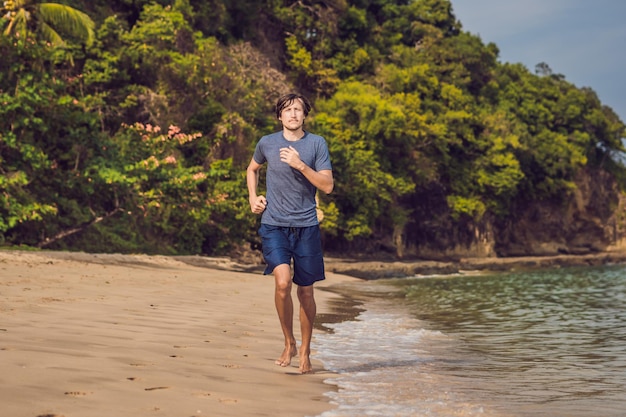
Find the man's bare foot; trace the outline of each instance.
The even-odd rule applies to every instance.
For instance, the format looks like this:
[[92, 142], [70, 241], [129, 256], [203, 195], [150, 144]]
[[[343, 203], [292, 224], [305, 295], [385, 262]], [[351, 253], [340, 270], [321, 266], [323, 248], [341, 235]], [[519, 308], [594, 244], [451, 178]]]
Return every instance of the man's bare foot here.
[[310, 361], [310, 358], [308, 353], [302, 353], [301, 351], [300, 356], [300, 363], [299, 370], [301, 374], [304, 374], [313, 373], [313, 369], [312, 365]]
[[291, 364], [291, 360], [297, 353], [297, 349], [295, 344], [291, 344], [289, 347], [285, 347], [285, 348], [281, 356], [275, 362], [275, 364], [280, 366], [282, 367], [286, 367], [290, 365]]

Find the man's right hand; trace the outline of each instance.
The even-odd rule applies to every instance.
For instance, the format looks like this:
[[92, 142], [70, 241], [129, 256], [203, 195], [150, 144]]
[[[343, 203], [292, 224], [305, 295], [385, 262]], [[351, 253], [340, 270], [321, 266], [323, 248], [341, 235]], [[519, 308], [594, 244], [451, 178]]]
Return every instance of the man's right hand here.
[[267, 201], [265, 197], [265, 196], [260, 195], [255, 198], [250, 200], [251, 211], [256, 214], [262, 214], [265, 209], [267, 205]]

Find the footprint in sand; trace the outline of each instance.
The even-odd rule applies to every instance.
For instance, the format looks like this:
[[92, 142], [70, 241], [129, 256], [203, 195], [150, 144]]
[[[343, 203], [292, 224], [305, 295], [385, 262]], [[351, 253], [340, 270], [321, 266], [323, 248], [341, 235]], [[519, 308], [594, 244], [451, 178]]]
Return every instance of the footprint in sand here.
[[238, 401], [237, 399], [227, 398], [220, 398], [219, 401], [220, 403], [230, 405], [236, 404]]
[[151, 365], [152, 365], [154, 364], [137, 363], [130, 363], [130, 366], [137, 367], [143, 367]]
[[144, 390], [148, 391], [159, 390], [165, 389], [169, 389], [171, 387], [161, 386], [159, 387], [153, 387], [145, 388]]
[[75, 391], [68, 391], [63, 394], [76, 397], [85, 396], [89, 394], [85, 392]]
[[232, 364], [226, 364], [221, 366], [224, 366], [222, 367], [233, 369], [238, 369], [242, 367], [240, 365]]

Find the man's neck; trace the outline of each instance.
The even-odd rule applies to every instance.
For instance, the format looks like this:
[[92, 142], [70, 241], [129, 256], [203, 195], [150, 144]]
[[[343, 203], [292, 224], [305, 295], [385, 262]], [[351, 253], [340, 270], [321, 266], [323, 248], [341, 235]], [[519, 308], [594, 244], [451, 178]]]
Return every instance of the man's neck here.
[[283, 137], [288, 141], [297, 141], [303, 137], [305, 133], [303, 129], [302, 128], [295, 130], [283, 129]]

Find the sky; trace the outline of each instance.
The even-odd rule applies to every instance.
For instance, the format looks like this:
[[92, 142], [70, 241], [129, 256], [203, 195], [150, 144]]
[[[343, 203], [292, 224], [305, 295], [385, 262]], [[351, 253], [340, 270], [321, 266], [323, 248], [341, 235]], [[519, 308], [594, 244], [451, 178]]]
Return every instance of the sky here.
[[589, 87], [595, 91], [603, 105], [611, 107], [626, 124], [626, 1], [616, 0], [451, 0], [454, 15], [461, 22], [463, 30], [479, 36], [485, 44], [494, 43], [500, 49], [500, 62], [521, 63], [534, 74], [536, 64], [546, 62], [554, 74], [562, 74], [565, 79], [578, 87]]

